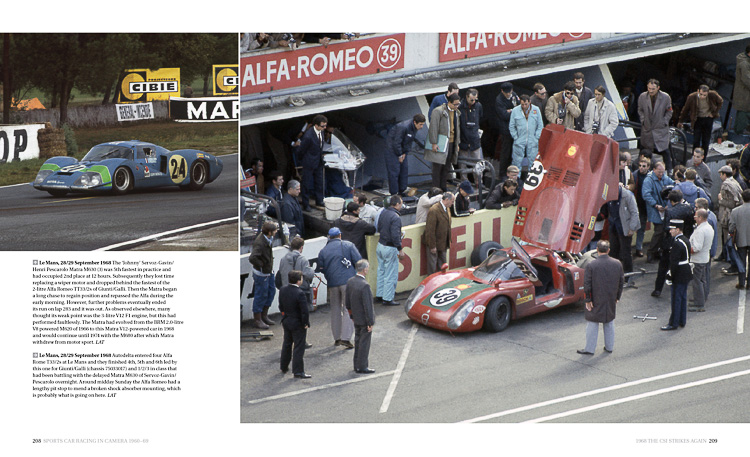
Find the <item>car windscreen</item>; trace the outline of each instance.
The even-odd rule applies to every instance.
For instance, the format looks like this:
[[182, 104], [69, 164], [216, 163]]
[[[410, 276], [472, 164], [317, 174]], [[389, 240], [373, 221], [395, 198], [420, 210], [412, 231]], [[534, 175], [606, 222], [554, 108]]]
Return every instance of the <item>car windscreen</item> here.
[[83, 161], [100, 161], [106, 159], [118, 158], [132, 160], [133, 154], [131, 149], [127, 147], [116, 145], [97, 145], [90, 150], [82, 160]]
[[498, 279], [505, 281], [507, 280], [525, 277], [522, 271], [508, 255], [507, 251], [500, 250], [496, 251], [476, 268], [473, 274], [479, 280], [491, 283]]

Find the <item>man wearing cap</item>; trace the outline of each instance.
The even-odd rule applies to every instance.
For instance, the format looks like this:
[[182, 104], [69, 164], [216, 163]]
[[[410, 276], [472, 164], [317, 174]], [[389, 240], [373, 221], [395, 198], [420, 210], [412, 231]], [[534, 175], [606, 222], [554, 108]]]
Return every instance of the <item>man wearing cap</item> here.
[[520, 96], [520, 105], [514, 108], [511, 113], [509, 125], [509, 130], [513, 139], [512, 165], [520, 167], [524, 158], [528, 161], [527, 166], [531, 166], [538, 153], [538, 144], [543, 126], [542, 116], [540, 110], [535, 106], [531, 104], [528, 94]]
[[446, 252], [451, 243], [451, 219], [450, 208], [454, 205], [455, 195], [449, 192], [445, 192], [440, 202], [434, 204], [428, 211], [424, 234], [424, 239], [427, 250], [427, 267], [428, 275], [437, 272], [447, 259]]
[[690, 243], [683, 233], [684, 221], [677, 219], [673, 219], [668, 222], [669, 232], [673, 239], [673, 243], [670, 252], [670, 269], [672, 278], [671, 293], [671, 314], [668, 324], [660, 329], [666, 331], [673, 330], [686, 325], [687, 306], [687, 287], [692, 278], [692, 273], [690, 265], [690, 254], [691, 248]]
[[576, 350], [578, 354], [593, 355], [597, 344], [599, 322], [603, 324], [604, 338], [604, 350], [612, 353], [614, 342], [614, 322], [617, 304], [621, 297], [624, 285], [624, 272], [621, 262], [609, 256], [609, 241], [601, 240], [596, 243], [598, 256], [586, 265], [584, 275], [585, 318], [587, 322], [586, 333], [586, 345], [584, 349]]
[[741, 268], [738, 276], [739, 280], [736, 288], [741, 289], [750, 286], [750, 282], [746, 282], [746, 277], [748, 274], [748, 267], [747, 256], [750, 251], [750, 189], [742, 191], [743, 204], [731, 211], [729, 226], [729, 230], [733, 235], [740, 260], [744, 266], [744, 273]]
[[455, 196], [455, 204], [453, 207], [455, 217], [462, 217], [471, 215], [475, 210], [470, 207], [470, 202], [469, 197], [474, 191], [469, 181], [465, 179], [459, 186], [458, 191]]
[[[693, 232], [692, 224], [694, 219], [694, 211], [692, 207], [686, 203], [680, 190], [675, 188], [669, 191], [667, 198], [668, 201], [665, 213], [665, 221], [672, 221], [679, 220], [683, 221], [683, 232], [686, 238], [689, 238]], [[659, 262], [655, 284], [655, 288], [651, 295], [655, 297], [659, 297], [666, 280], [670, 265], [670, 250], [675, 242], [669, 234], [666, 235], [662, 242], [662, 255]]]
[[328, 232], [329, 240], [326, 245], [318, 254], [318, 271], [324, 273], [327, 284], [327, 290], [330, 306], [331, 328], [334, 339], [334, 346], [343, 346], [347, 349], [353, 349], [354, 345], [350, 342], [354, 329], [352, 321], [344, 305], [347, 281], [356, 274], [355, 263], [362, 259], [354, 243], [341, 239], [341, 232], [339, 228], [333, 227]]
[[402, 234], [401, 230], [402, 224], [400, 211], [403, 206], [401, 196], [395, 195], [390, 197], [389, 207], [383, 210], [378, 218], [377, 227], [380, 237], [376, 250], [378, 264], [376, 296], [381, 298], [384, 306], [396, 306], [400, 303], [394, 301], [395, 291], [398, 279], [399, 258], [404, 257], [401, 240]]

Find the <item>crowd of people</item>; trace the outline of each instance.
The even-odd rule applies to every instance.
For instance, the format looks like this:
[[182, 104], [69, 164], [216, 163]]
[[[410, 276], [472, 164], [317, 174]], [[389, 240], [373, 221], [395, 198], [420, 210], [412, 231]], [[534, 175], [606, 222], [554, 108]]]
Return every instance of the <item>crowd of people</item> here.
[[240, 40], [240, 53], [265, 49], [286, 48], [293, 51], [306, 44], [322, 45], [327, 47], [332, 41], [343, 40], [351, 40], [359, 37], [360, 33], [242, 33]]
[[[420, 197], [416, 206], [416, 223], [424, 223], [428, 274], [443, 269], [451, 242], [451, 218], [473, 215], [470, 199], [481, 178], [457, 160], [462, 157], [478, 160], [485, 157], [495, 162], [499, 181], [486, 200], [487, 209], [501, 209], [518, 204], [523, 187], [521, 171], [536, 159], [542, 127], [550, 122], [587, 133], [598, 133], [611, 138], [619, 124], [617, 112], [604, 87], [588, 88], [583, 74], [577, 71], [561, 90], [548, 97], [545, 85], [536, 82], [531, 96], [515, 94], [512, 82], [501, 83], [484, 141], [480, 123], [485, 115], [477, 89], [469, 88], [461, 98], [456, 82], [432, 101], [427, 117], [418, 113], [389, 130], [385, 160], [390, 194], [382, 209], [368, 204], [365, 195], [357, 195], [328, 232], [328, 242], [318, 255], [317, 272], [324, 274], [328, 287], [333, 345], [355, 350], [354, 369], [356, 373], [372, 373], [367, 360], [374, 323], [374, 303], [394, 307], [399, 260], [403, 256], [401, 212], [409, 174], [407, 157], [415, 143], [425, 149], [425, 159], [432, 163], [432, 188]], [[624, 288], [632, 283], [633, 257], [646, 257], [646, 263], [659, 263], [652, 296], [658, 298], [668, 280], [671, 284], [671, 317], [661, 330], [674, 330], [686, 326], [687, 311], [704, 312], [709, 294], [712, 261], [730, 263], [721, 273], [738, 276], [737, 289], [749, 288], [747, 259], [750, 252], [750, 192], [745, 177], [750, 178], [750, 156], [729, 161], [719, 169], [721, 184], [717, 201], [711, 201], [712, 174], [705, 162], [713, 125], [724, 99], [705, 84], [689, 95], [679, 115], [678, 127], [689, 121], [694, 132], [693, 155], [685, 165], [673, 163], [669, 148], [669, 127], [674, 113], [670, 96], [661, 90], [659, 81], [651, 78], [640, 96], [624, 89], [626, 109], [636, 105], [641, 128], [641, 153], [635, 162], [627, 151], [620, 154], [618, 199], [603, 205], [597, 218], [596, 235], [589, 247], [597, 248], [599, 257], [587, 266], [585, 277], [587, 344], [580, 354], [593, 354], [599, 322], [605, 325], [605, 350], [612, 352], [614, 341], [614, 308]], [[295, 377], [309, 378], [302, 363], [311, 308], [310, 283], [315, 272], [302, 254], [304, 230], [302, 211], [309, 208], [311, 197], [322, 206], [322, 157], [327, 118], [317, 114], [294, 144], [302, 164], [302, 183], [292, 179], [283, 193], [284, 174], [273, 172], [267, 193], [281, 205], [281, 219], [297, 228], [281, 269], [280, 306], [285, 334], [280, 369], [286, 373], [291, 360]], [[260, 329], [276, 324], [267, 315], [275, 291], [273, 287], [271, 241], [278, 227], [268, 222], [255, 242], [250, 258], [255, 284], [254, 325]], [[735, 126], [741, 134], [750, 122], [750, 106], [742, 104], [744, 96], [750, 101], [750, 46], [739, 56], [734, 97], [738, 115]], [[377, 284], [374, 295], [365, 278], [369, 270], [365, 237], [379, 232]], [[462, 178], [454, 192], [448, 191], [448, 179], [453, 169]], [[654, 231], [644, 255], [644, 235], [648, 223]], [[428, 123], [427, 141], [422, 145], [415, 135]], [[691, 284], [695, 301], [689, 307], [686, 292]], [[262, 176], [262, 163], [254, 162], [252, 172]], [[245, 34], [258, 41], [264, 34]]]

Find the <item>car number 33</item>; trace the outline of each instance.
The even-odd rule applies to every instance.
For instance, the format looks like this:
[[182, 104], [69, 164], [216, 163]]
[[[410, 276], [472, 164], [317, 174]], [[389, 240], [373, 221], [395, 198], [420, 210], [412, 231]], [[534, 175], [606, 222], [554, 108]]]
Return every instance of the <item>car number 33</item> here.
[[430, 299], [430, 304], [433, 306], [441, 307], [452, 303], [460, 297], [460, 290], [453, 288], [446, 288], [435, 293]]

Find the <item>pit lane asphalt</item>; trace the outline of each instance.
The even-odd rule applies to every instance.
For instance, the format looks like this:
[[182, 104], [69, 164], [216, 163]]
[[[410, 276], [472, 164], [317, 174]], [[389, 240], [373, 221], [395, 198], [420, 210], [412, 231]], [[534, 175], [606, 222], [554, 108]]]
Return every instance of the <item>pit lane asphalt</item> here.
[[69, 194], [65, 198], [54, 197], [27, 184], [0, 188], [0, 250], [12, 251], [33, 250], [92, 250], [168, 231], [238, 215], [238, 176], [237, 169], [238, 153], [219, 156], [223, 162], [223, 171], [215, 181], [207, 184], [201, 191], [183, 191], [176, 187], [163, 188], [132, 192], [120, 197], [110, 194], [84, 195]]
[[[312, 314], [308, 340], [314, 346], [305, 353], [305, 370], [314, 377], [309, 380], [294, 379], [291, 374], [281, 374], [278, 363], [283, 333], [279, 325], [272, 327], [275, 337], [263, 341], [245, 340], [240, 342], [241, 364], [240, 410], [242, 422], [291, 423], [408, 423], [493, 422], [518, 423], [528, 421], [576, 423], [747, 423], [750, 400], [750, 338], [744, 324], [738, 333], [739, 297], [747, 292], [735, 289], [737, 278], [722, 275], [720, 269], [727, 264], [713, 262], [711, 292], [705, 313], [689, 312], [686, 328], [668, 332], [660, 330], [670, 316], [670, 289], [666, 285], [660, 298], [651, 297], [655, 273], [634, 278], [638, 288], [626, 288], [617, 309], [614, 353], [604, 353], [601, 329], [595, 356], [576, 354], [585, 344], [584, 304], [567, 306], [516, 321], [500, 334], [482, 332], [452, 335], [409, 322], [402, 307], [375, 306], [376, 316], [369, 366], [377, 370], [373, 375], [357, 375], [352, 370], [353, 351], [333, 346], [327, 306]], [[658, 266], [637, 258], [634, 267], [655, 271]], [[633, 319], [647, 313], [658, 320]]]

